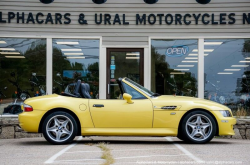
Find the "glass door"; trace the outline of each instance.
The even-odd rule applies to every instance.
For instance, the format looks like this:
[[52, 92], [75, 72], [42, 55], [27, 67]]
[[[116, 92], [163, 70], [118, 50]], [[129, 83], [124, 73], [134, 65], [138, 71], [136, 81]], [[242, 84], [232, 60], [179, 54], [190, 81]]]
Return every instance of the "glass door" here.
[[116, 99], [120, 97], [121, 95], [120, 90], [118, 84], [116, 80], [119, 78], [127, 77], [136, 82], [142, 85], [143, 85], [143, 64], [144, 58], [143, 49], [107, 49], [107, 99]]

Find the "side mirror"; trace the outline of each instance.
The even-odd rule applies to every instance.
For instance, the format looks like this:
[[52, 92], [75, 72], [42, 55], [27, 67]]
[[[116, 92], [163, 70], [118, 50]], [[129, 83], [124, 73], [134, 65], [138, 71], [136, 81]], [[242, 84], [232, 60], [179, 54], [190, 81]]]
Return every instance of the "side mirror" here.
[[132, 100], [132, 96], [129, 94], [125, 93], [124, 92], [123, 97], [127, 102], [129, 104], [133, 104]]
[[60, 77], [62, 75], [59, 73], [57, 73], [57, 76]]
[[36, 73], [32, 73], [32, 76], [36, 76]]

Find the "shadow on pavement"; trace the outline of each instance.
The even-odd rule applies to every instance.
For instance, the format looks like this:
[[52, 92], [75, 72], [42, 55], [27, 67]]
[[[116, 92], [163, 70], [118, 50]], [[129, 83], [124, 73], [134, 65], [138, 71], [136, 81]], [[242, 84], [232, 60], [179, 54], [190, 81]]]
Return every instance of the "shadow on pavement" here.
[[43, 141], [36, 141], [38, 140], [34, 141], [31, 139], [30, 141], [26, 141], [18, 142], [17, 145], [27, 145], [31, 146], [44, 145], [42, 146], [47, 145], [52, 145], [50, 143], [45, 140]]
[[102, 142], [112, 144], [136, 144], [153, 145], [161, 144], [168, 145], [172, 145], [173, 143], [184, 144], [201, 145], [215, 145], [213, 144], [220, 145], [233, 144], [233, 142], [217, 141], [212, 141], [208, 143], [204, 144], [195, 144], [189, 143], [182, 141], [175, 141], [171, 142], [167, 141], [154, 141], [150, 140], [150, 141], [145, 140], [141, 141], [135, 140], [104, 140], [98, 139], [100, 140], [89, 140], [75, 141], [73, 142], [77, 142], [79, 144], [83, 144], [90, 143], [97, 144]]
[[[71, 144], [74, 143], [82, 144], [86, 145], [88, 143], [97, 144], [102, 142], [112, 144], [125, 144], [123, 145], [129, 144], [133, 144], [142, 145], [140, 144], [147, 145], [173, 145], [173, 143], [183, 144], [202, 145], [215, 145], [213, 144], [220, 145], [232, 144], [235, 142], [223, 141], [216, 141], [214, 140], [208, 143], [204, 144], [195, 144], [189, 143], [182, 141], [175, 140], [171, 142], [168, 141], [163, 139], [159, 140], [160, 139], [152, 140], [130, 140], [132, 139], [126, 140], [116, 140], [112, 137], [113, 139], [109, 140], [105, 136], [105, 140], [99, 139], [93, 139], [93, 140], [85, 138], [79, 141], [74, 140]], [[31, 140], [27, 141], [18, 142], [19, 145], [31, 145], [29, 146], [36, 145], [52, 145], [44, 139], [45, 140], [39, 140], [29, 139]], [[68, 143], [67, 145], [69, 145]]]

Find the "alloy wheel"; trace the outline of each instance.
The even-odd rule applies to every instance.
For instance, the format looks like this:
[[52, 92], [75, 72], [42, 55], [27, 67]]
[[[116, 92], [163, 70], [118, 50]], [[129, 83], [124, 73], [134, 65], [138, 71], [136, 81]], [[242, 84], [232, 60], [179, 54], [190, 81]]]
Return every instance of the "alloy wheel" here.
[[46, 132], [50, 139], [56, 142], [63, 142], [69, 139], [71, 136], [74, 130], [74, 127], [72, 122], [67, 116], [61, 115], [56, 115], [49, 120], [46, 125]]
[[208, 117], [204, 115], [200, 114], [196, 114], [192, 116], [187, 120], [185, 128], [186, 128], [187, 135], [192, 139], [196, 141], [201, 141], [205, 140], [209, 138], [212, 132], [213, 127], [212, 123]]

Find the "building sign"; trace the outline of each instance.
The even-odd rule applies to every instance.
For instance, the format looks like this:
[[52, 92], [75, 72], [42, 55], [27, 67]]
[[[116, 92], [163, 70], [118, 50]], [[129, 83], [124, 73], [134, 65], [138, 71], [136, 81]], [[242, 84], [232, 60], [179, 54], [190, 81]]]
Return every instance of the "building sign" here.
[[[239, 21], [241, 21], [241, 24], [250, 24], [250, 13], [241, 13], [241, 19], [238, 20], [235, 18], [236, 14], [234, 13], [221, 13], [218, 15], [205, 13], [203, 14], [199, 13], [199, 14], [167, 14], [136, 14], [134, 17], [134, 23], [137, 25], [187, 25], [194, 24], [199, 25], [197, 24], [210, 25], [217, 25], [234, 24]], [[71, 24], [73, 20], [71, 18], [71, 13], [54, 13], [56, 14], [37, 12], [39, 13], [25, 12], [10, 12], [4, 13], [0, 11], [0, 24], [10, 23], [29, 24]], [[129, 25], [131, 21], [126, 21], [126, 14], [117, 14], [113, 15], [106, 13], [105, 14], [101, 13], [95, 13], [90, 21], [94, 20], [95, 24], [100, 25]], [[77, 21], [80, 25], [88, 25], [88, 21], [85, 17], [85, 13], [79, 13]]]
[[180, 57], [184, 55], [188, 54], [189, 50], [189, 47], [184, 45], [180, 45], [178, 46], [174, 46], [167, 48], [166, 53], [167, 56], [172, 57]]

